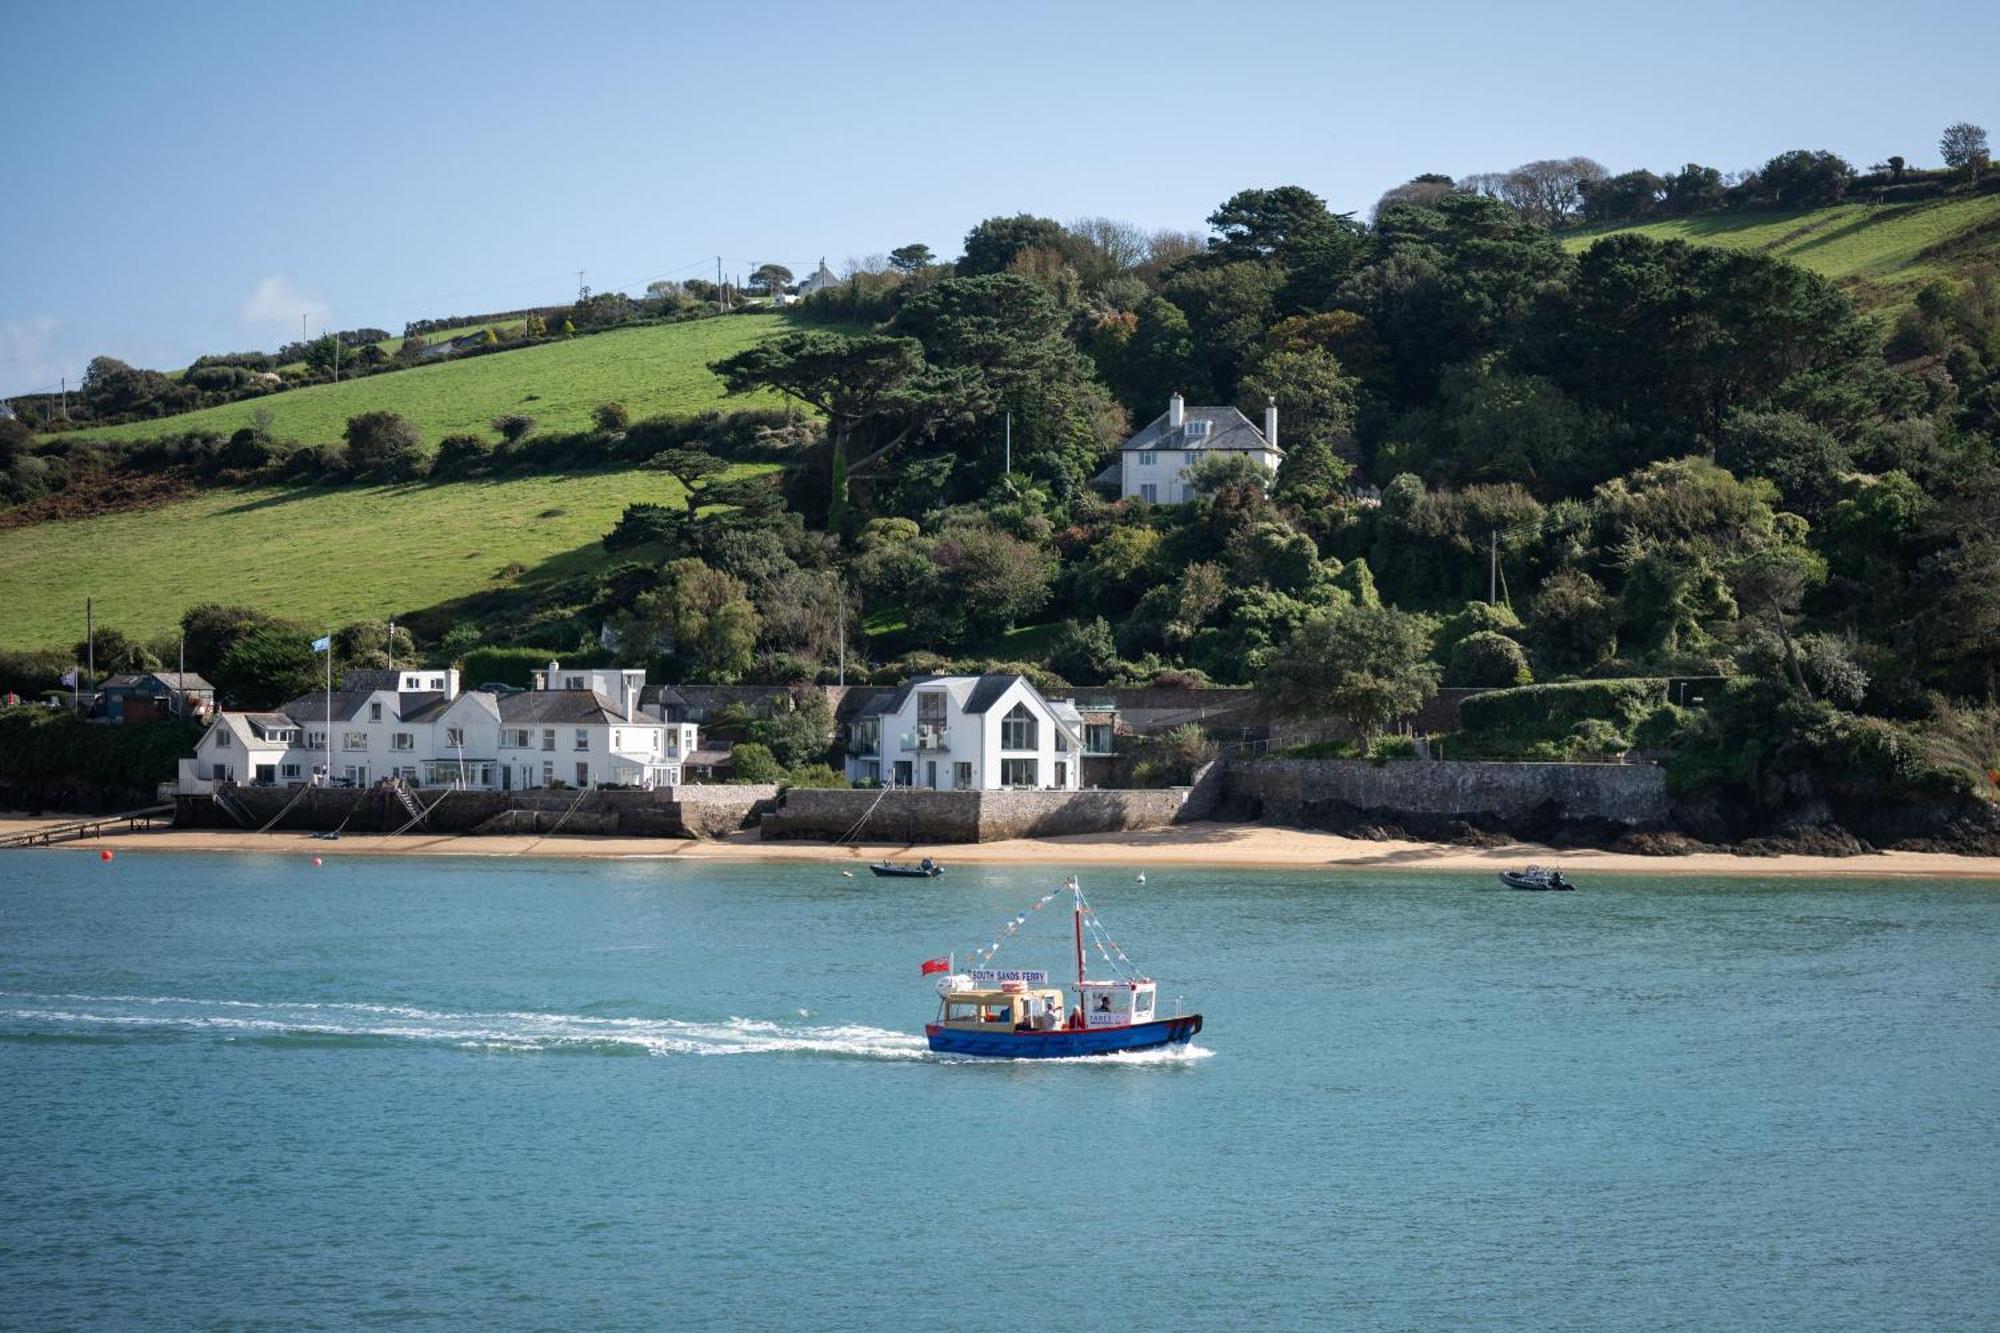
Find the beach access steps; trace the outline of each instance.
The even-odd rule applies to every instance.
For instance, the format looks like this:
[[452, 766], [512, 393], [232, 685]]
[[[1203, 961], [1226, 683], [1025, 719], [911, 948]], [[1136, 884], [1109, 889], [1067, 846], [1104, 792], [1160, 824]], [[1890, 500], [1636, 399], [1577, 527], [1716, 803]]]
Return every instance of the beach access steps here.
[[395, 796], [411, 819], [412, 824], [420, 821], [427, 812], [414, 798], [408, 789], [399, 785], [393, 788]]
[[36, 829], [0, 837], [0, 848], [42, 846], [50, 846], [56, 843], [130, 833], [150, 827], [154, 820], [172, 821], [176, 807], [171, 803], [140, 810]]

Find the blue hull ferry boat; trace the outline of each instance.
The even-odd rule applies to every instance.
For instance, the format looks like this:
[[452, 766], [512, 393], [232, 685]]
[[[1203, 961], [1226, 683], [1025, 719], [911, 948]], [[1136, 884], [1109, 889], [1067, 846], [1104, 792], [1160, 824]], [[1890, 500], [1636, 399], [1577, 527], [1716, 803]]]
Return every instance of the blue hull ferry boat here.
[[[1073, 897], [1076, 966], [1075, 1005], [1067, 1005], [1063, 989], [1049, 986], [1047, 971], [974, 967], [958, 972], [953, 955], [924, 962], [922, 974], [942, 973], [937, 983], [940, 1002], [937, 1020], [925, 1026], [928, 1045], [932, 1052], [1003, 1058], [1055, 1058], [1085, 1056], [1185, 1044], [1204, 1028], [1201, 1014], [1158, 1017], [1156, 982], [1140, 975], [1102, 927], [1073, 877], [1012, 920], [992, 945], [973, 954], [973, 962], [990, 963], [994, 954], [1031, 916], [1065, 891]], [[1113, 976], [1092, 980], [1085, 973], [1086, 932]]]

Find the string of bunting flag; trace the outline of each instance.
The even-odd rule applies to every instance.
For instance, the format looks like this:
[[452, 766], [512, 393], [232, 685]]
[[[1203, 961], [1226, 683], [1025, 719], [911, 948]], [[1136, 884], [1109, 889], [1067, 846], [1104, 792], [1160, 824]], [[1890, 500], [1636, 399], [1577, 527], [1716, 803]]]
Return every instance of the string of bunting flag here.
[[1069, 887], [1065, 885], [1052, 890], [1042, 896], [1028, 908], [1010, 919], [1004, 928], [985, 948], [968, 951], [967, 959], [971, 965], [982, 966], [990, 962], [1001, 946], [1019, 930], [1033, 912], [1041, 910]]

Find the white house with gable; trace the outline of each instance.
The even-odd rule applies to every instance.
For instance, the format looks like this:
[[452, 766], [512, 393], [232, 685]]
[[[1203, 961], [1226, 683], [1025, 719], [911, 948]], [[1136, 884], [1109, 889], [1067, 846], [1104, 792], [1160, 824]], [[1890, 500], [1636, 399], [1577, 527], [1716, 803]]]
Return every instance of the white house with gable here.
[[1281, 459], [1275, 399], [1267, 401], [1261, 430], [1234, 407], [1187, 406], [1178, 391], [1171, 397], [1168, 410], [1134, 435], [1121, 448], [1118, 477], [1120, 496], [1164, 504], [1179, 503], [1189, 499], [1188, 472], [1204, 457], [1236, 453], [1250, 458], [1275, 475]]
[[565, 669], [553, 660], [529, 690], [505, 694], [462, 690], [455, 670], [348, 672], [337, 691], [306, 694], [271, 712], [221, 712], [180, 769], [181, 791], [210, 792], [219, 781], [259, 787], [326, 781], [364, 788], [392, 778], [411, 785], [484, 790], [616, 786], [650, 788], [681, 784], [684, 759], [699, 746], [696, 725], [669, 719], [659, 707], [642, 705], [643, 670]]
[[850, 781], [942, 790], [1026, 788], [1075, 791], [1081, 787], [1082, 718], [1072, 700], [1048, 701], [1024, 676], [1009, 674], [921, 677], [869, 702], [851, 724], [846, 774]]

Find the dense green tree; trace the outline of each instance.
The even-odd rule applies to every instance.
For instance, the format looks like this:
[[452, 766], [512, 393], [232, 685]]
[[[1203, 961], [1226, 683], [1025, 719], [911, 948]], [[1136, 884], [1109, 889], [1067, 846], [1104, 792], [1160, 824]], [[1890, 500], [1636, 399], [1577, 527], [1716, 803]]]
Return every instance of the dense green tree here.
[[789, 779], [786, 771], [767, 746], [754, 740], [736, 743], [730, 754], [732, 781], [742, 784], [783, 784]]
[[790, 269], [779, 263], [765, 263], [758, 266], [749, 276], [748, 284], [751, 289], [771, 294], [780, 293], [792, 283], [793, 275]]
[[349, 463], [356, 471], [388, 479], [400, 479], [417, 475], [423, 466], [422, 437], [415, 424], [391, 411], [372, 411], [349, 418], [344, 433]]
[[1276, 316], [1278, 291], [1283, 281], [1283, 271], [1268, 264], [1246, 261], [1194, 268], [1174, 275], [1163, 294], [1185, 314], [1193, 337], [1194, 357], [1205, 385], [1227, 400], [1235, 397], [1238, 378]]
[[1873, 336], [1846, 296], [1824, 278], [1784, 261], [1761, 255], [1625, 233], [1602, 239], [1584, 252], [1565, 299], [1544, 307], [1536, 355], [1541, 368], [1571, 393], [1682, 448], [1699, 435], [1714, 439], [1729, 409], [1762, 404], [1790, 380], [1814, 372], [1842, 372], [1870, 354]]
[[1726, 194], [1722, 173], [1718, 169], [1689, 162], [1664, 180], [1664, 198], [1661, 205], [1662, 211], [1678, 216], [1717, 209], [1723, 205]]
[[1452, 648], [1444, 676], [1444, 684], [1451, 687], [1508, 688], [1531, 684], [1533, 679], [1525, 653], [1515, 641], [1502, 634], [1489, 631], [1477, 631], [1460, 639]]
[[888, 257], [891, 267], [900, 272], [907, 274], [917, 273], [935, 264], [935, 256], [930, 246], [920, 243], [913, 243], [892, 249]]
[[1959, 122], [1946, 127], [1940, 139], [1940, 153], [1947, 166], [1965, 173], [1970, 180], [1977, 181], [1987, 165], [1989, 156], [1987, 133], [1983, 128], [1968, 122]]
[[751, 666], [762, 620], [741, 580], [705, 565], [700, 559], [689, 557], [672, 561], [660, 570], [657, 587], [640, 595], [620, 627], [621, 652], [631, 661], [665, 660], [674, 679], [727, 685], [741, 679]]
[[1533, 598], [1527, 620], [1527, 632], [1537, 659], [1548, 673], [1558, 674], [1582, 672], [1617, 653], [1618, 609], [1601, 584], [1589, 575], [1575, 569], [1559, 569], [1550, 575]]
[[273, 622], [249, 629], [232, 642], [213, 671], [212, 680], [224, 705], [241, 710], [267, 710], [321, 687], [323, 676], [322, 658], [312, 650], [310, 635], [300, 627]]
[[1594, 224], [1633, 220], [1646, 217], [1660, 207], [1666, 198], [1667, 183], [1653, 173], [1642, 169], [1580, 183], [1581, 213], [1585, 221]]
[[1540, 298], [1567, 280], [1576, 264], [1552, 235], [1495, 199], [1456, 193], [1427, 208], [1392, 206], [1378, 221], [1366, 263], [1339, 289], [1338, 304], [1365, 316], [1385, 359], [1380, 389], [1398, 403], [1411, 404], [1427, 400], [1443, 367], [1468, 361], [1505, 346], [1519, 333]]
[[949, 421], [969, 419], [982, 400], [982, 387], [971, 371], [940, 371], [927, 363], [921, 343], [912, 338], [875, 335], [852, 336], [816, 331], [786, 333], [714, 364], [729, 394], [742, 394], [765, 388], [788, 394], [817, 408], [829, 419], [825, 461], [829, 531], [844, 529], [850, 482], [883, 466], [898, 449]]
[[1755, 412], [1737, 409], [1724, 418], [1715, 456], [1717, 463], [1737, 475], [1767, 478], [1777, 485], [1786, 508], [1816, 520], [1822, 517], [1838, 498], [1844, 477], [1852, 468], [1851, 452], [1829, 431], [1792, 412]]
[[1093, 685], [1105, 682], [1118, 667], [1116, 646], [1109, 623], [1101, 616], [1087, 620], [1069, 620], [1064, 622], [1053, 643], [1048, 663], [1050, 668], [1072, 684]]
[[1437, 668], [1428, 659], [1431, 632], [1423, 619], [1391, 608], [1350, 606], [1309, 618], [1267, 665], [1258, 686], [1281, 716], [1334, 719], [1351, 730], [1365, 746], [1391, 720], [1414, 713], [1436, 692]]
[[1151, 297], [1138, 306], [1132, 331], [1106, 372], [1122, 400], [1138, 419], [1145, 420], [1165, 410], [1168, 399], [1178, 390], [1198, 402], [1213, 397], [1205, 368], [1198, 362], [1193, 334], [1184, 311], [1163, 297]]
[[832, 743], [834, 727], [834, 714], [825, 692], [817, 688], [809, 688], [773, 699], [769, 715], [750, 724], [750, 739], [767, 747], [778, 763], [789, 769], [825, 762]]
[[1757, 173], [1758, 188], [1780, 206], [1788, 208], [1810, 208], [1838, 202], [1855, 176], [1855, 171], [1844, 159], [1828, 151], [1791, 150], [1772, 157]]
[[1302, 442], [1321, 442], [1332, 445], [1346, 444], [1354, 428], [1356, 384], [1330, 352], [1316, 348], [1304, 351], [1266, 350], [1249, 366], [1243, 380], [1238, 400], [1247, 416], [1261, 425], [1264, 405], [1274, 399], [1279, 410], [1282, 446], [1287, 450]]
[[1037, 249], [1060, 250], [1066, 237], [1061, 223], [1023, 213], [1010, 217], [995, 217], [984, 220], [971, 229], [965, 238], [963, 254], [955, 268], [961, 276], [1002, 273], [1006, 271], [1023, 252]]

